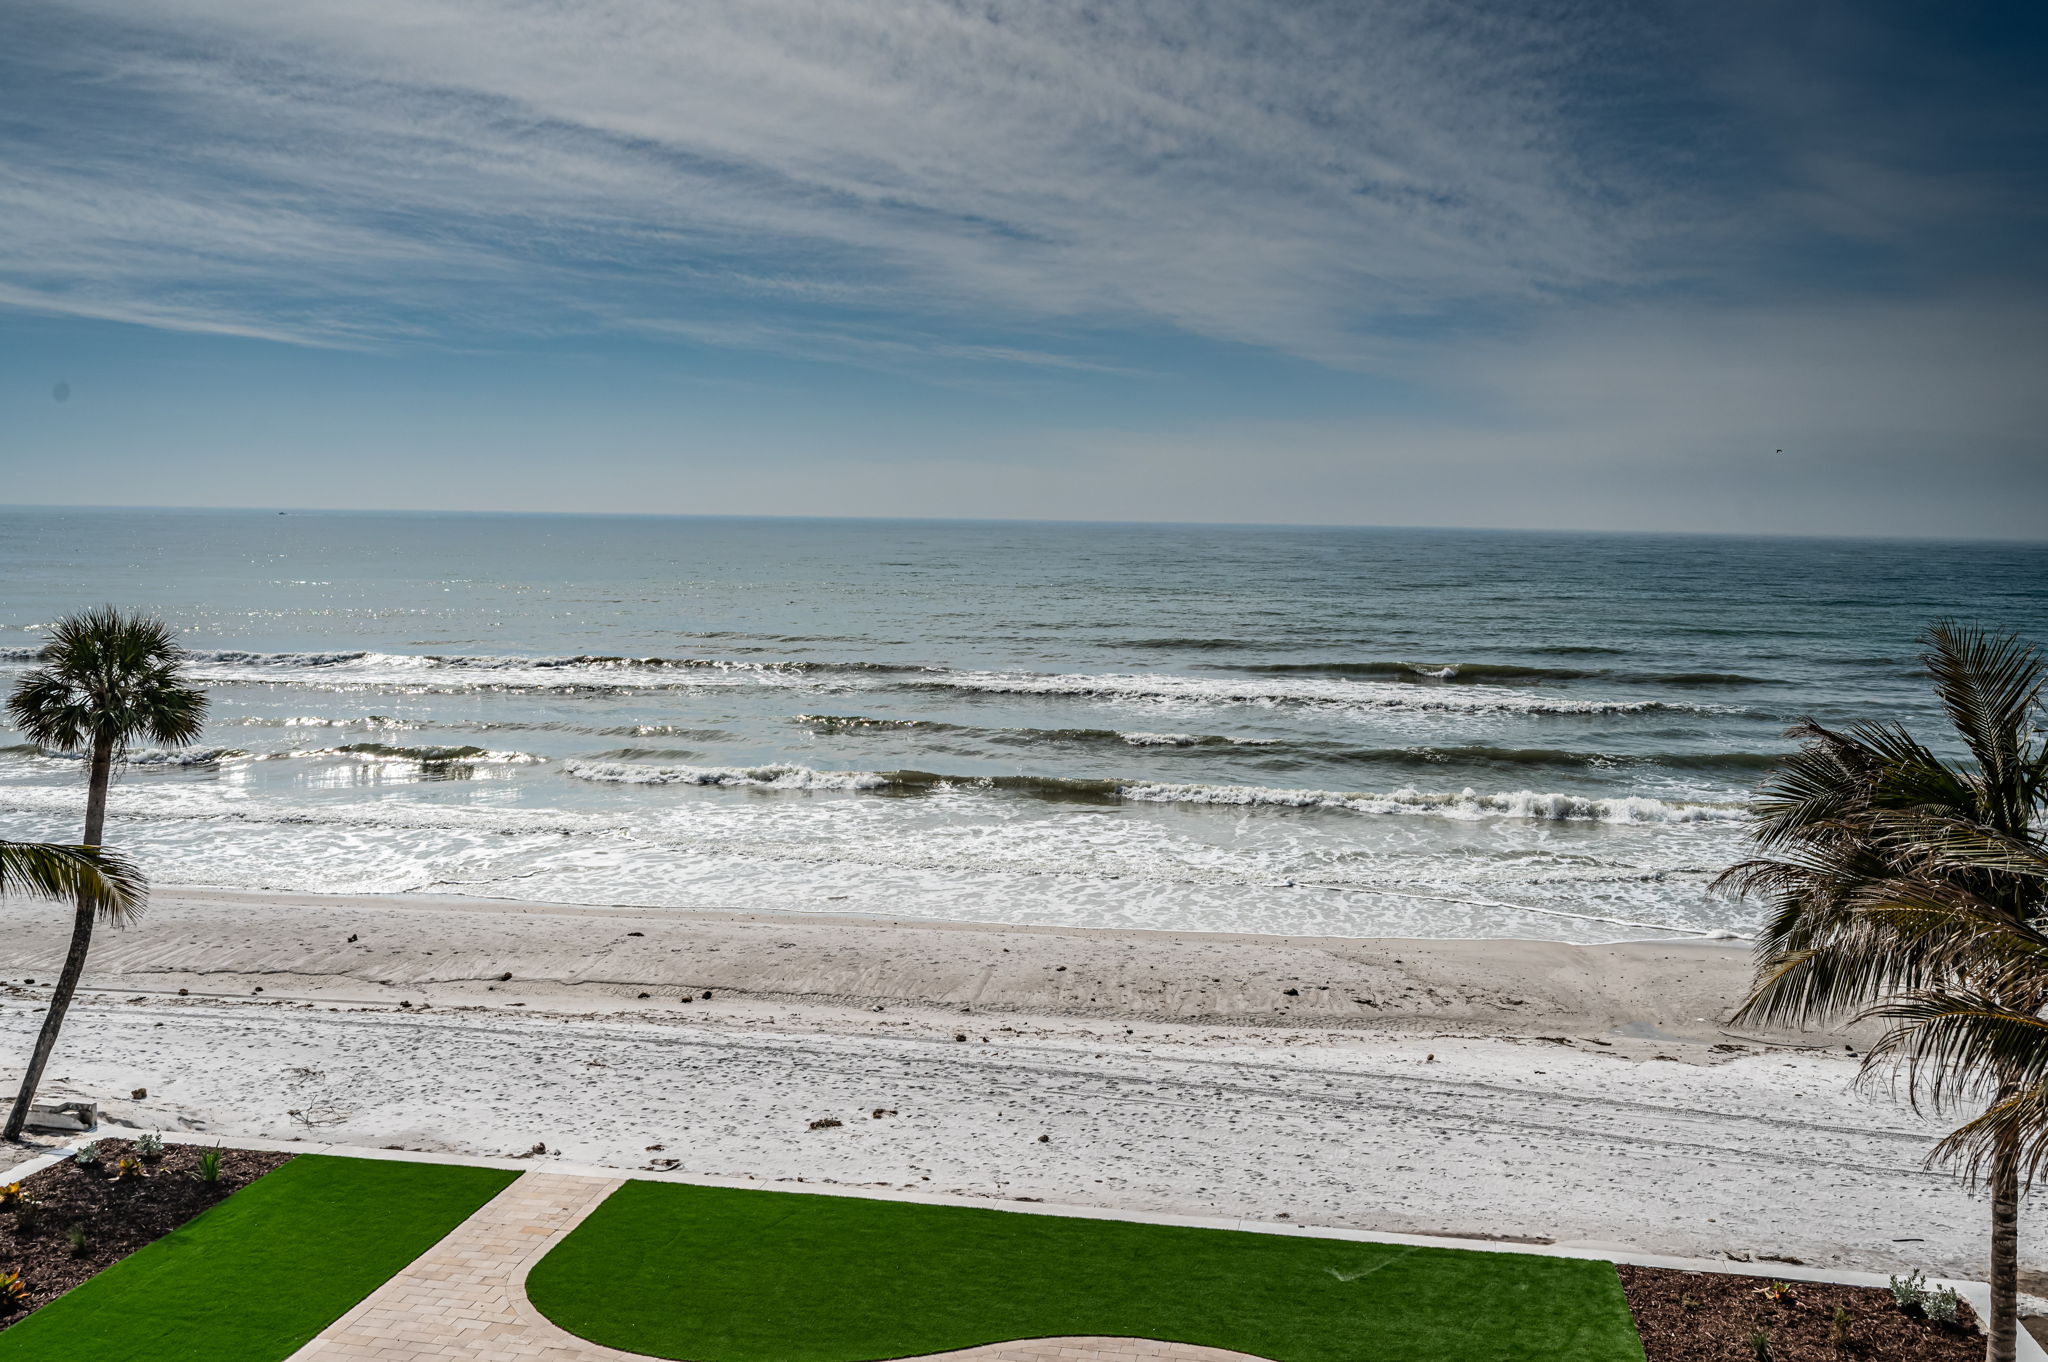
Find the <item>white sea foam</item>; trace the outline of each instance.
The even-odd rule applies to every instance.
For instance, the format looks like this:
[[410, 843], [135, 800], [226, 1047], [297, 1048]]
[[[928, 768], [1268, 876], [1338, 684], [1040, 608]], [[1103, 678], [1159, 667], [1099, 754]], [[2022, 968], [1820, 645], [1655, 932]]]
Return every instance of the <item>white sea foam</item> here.
[[[231, 762], [261, 760], [269, 756], [284, 756], [290, 753], [258, 754], [230, 747], [191, 747], [171, 749], [147, 748], [130, 749], [118, 755], [117, 764], [133, 768], [198, 767], [219, 765]], [[23, 745], [12, 750], [14, 755], [52, 762], [83, 762], [89, 754], [81, 751], [60, 751]]]
[[926, 772], [823, 771], [790, 763], [750, 767], [717, 767], [682, 764], [570, 761], [561, 766], [562, 773], [580, 779], [621, 784], [747, 787], [764, 789], [861, 791], [889, 789], [1024, 790], [1041, 795], [1062, 794], [1097, 799], [1107, 796], [1148, 803], [1311, 809], [1374, 814], [1417, 815], [1469, 820], [1495, 818], [1635, 824], [1739, 821], [1745, 814], [1741, 806], [1637, 797], [1598, 797], [1556, 792], [1426, 792], [1408, 788], [1381, 794], [1190, 783], [1120, 782], [1021, 776], [944, 776]]
[[1186, 701], [1267, 706], [1293, 704], [1372, 709], [1481, 714], [1631, 714], [1668, 710], [1701, 713], [1729, 712], [1727, 707], [1656, 700], [1572, 699], [1545, 692], [1478, 685], [1456, 689], [1419, 688], [1403, 683], [1308, 677], [1235, 679], [1155, 674], [1046, 674], [1015, 672], [943, 672], [920, 677], [917, 685], [988, 693]]
[[[257, 727], [362, 729], [377, 730], [403, 730], [430, 727], [423, 723], [378, 715], [339, 718], [320, 716], [287, 716], [281, 717], [247, 715], [213, 719], [208, 722], [217, 724]], [[478, 727], [471, 723], [464, 727]]]
[[[472, 747], [391, 747], [379, 743], [316, 748], [296, 748], [256, 753], [229, 747], [152, 748], [130, 749], [117, 758], [120, 765], [129, 768], [209, 767], [232, 763], [308, 759], [330, 759], [379, 764], [498, 764], [521, 765], [545, 763], [546, 757], [521, 751], [484, 749]], [[67, 762], [84, 761], [85, 753], [33, 749], [25, 746], [14, 750], [15, 754], [43, 760]]]
[[622, 784], [745, 787], [790, 790], [861, 790], [882, 788], [893, 783], [890, 777], [879, 773], [855, 771], [833, 772], [786, 764], [747, 767], [717, 767], [582, 761], [572, 761], [563, 764], [562, 773], [579, 779]]
[[1125, 799], [1154, 802], [1348, 810], [1368, 814], [1425, 815], [1463, 819], [1505, 818], [1616, 823], [1676, 823], [1738, 821], [1745, 816], [1741, 806], [1702, 802], [1669, 801], [1642, 797], [1602, 797], [1529, 791], [1483, 793], [1468, 789], [1455, 793], [1435, 793], [1406, 789], [1385, 793], [1350, 793], [1243, 786], [1144, 783], [1121, 786], [1118, 793]]
[[373, 744], [358, 745], [293, 751], [270, 755], [315, 758], [337, 758], [368, 763], [406, 765], [484, 764], [525, 765], [545, 763], [547, 758], [536, 754], [513, 750], [478, 749], [470, 746], [404, 748]]
[[[1041, 673], [1017, 671], [957, 671], [943, 667], [871, 662], [763, 661], [699, 658], [392, 654], [377, 652], [252, 652], [224, 650], [189, 654], [193, 678], [209, 683], [292, 684], [327, 690], [426, 693], [504, 690], [571, 691], [767, 687], [840, 690], [908, 687], [981, 693], [1270, 706], [1300, 705], [1461, 714], [1544, 715], [1631, 714], [1655, 712], [1734, 713], [1732, 707], [1693, 702], [1572, 698], [1548, 691], [1492, 685], [1433, 688], [1392, 681], [1310, 676], [1209, 677], [1142, 673]], [[30, 661], [33, 649], [0, 650], [0, 660]]]

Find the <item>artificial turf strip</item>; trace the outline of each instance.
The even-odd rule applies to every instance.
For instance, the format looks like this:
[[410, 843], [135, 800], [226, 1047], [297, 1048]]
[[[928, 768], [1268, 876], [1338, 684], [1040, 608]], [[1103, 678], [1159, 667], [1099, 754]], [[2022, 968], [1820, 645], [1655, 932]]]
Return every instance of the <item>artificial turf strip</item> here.
[[1212, 1346], [1295, 1362], [1644, 1362], [1615, 1269], [1605, 1262], [1387, 1245], [851, 1198], [634, 1181], [618, 1190], [533, 1269], [528, 1299], [559, 1327], [611, 1348], [697, 1362], [873, 1362], [1016, 1339], [1073, 1335], [1140, 1337]]
[[83, 1358], [98, 1362], [281, 1362], [486, 1203], [518, 1175], [499, 1170], [303, 1154], [0, 1333], [0, 1359]]

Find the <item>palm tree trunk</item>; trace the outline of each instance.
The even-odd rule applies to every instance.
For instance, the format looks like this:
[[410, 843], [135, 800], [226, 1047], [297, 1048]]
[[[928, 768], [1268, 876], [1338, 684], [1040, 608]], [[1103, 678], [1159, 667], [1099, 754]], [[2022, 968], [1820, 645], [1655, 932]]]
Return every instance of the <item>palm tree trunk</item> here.
[[1995, 1154], [1991, 1176], [1992, 1212], [1991, 1254], [1989, 1280], [1991, 1317], [1987, 1322], [1987, 1362], [2014, 1362], [2016, 1355], [2016, 1302], [2018, 1267], [2018, 1227], [2020, 1192], [2019, 1159], [2017, 1147], [2010, 1139], [2002, 1141]]
[[[20, 1088], [0, 1139], [18, 1140], [23, 1132], [31, 1105], [85, 967], [97, 912], [91, 900], [82, 893], [76, 903], [71, 944]], [[98, 738], [91, 751], [88, 799], [83, 844], [97, 849], [101, 843], [111, 771], [112, 741]]]

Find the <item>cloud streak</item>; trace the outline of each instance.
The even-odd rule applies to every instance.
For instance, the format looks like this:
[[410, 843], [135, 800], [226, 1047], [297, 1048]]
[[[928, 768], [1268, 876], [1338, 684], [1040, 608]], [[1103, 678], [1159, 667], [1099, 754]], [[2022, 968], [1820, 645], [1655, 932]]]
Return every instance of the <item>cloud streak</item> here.
[[162, 6], [58, 0], [17, 51], [42, 74], [16, 86], [35, 129], [11, 154], [0, 209], [14, 225], [0, 264], [15, 287], [90, 309], [212, 318], [209, 324], [327, 341], [472, 325], [541, 330], [588, 325], [586, 303], [631, 297], [681, 326], [729, 325], [735, 308], [827, 306], [1018, 330], [1158, 326], [1348, 364], [1371, 356], [1379, 330], [1646, 279], [1639, 246], [1679, 220], [1671, 185], [1636, 164], [1587, 154], [1586, 67], [1631, 37], [1565, 9], [1486, 14], [1439, 0], [1320, 5], [889, 0], [858, 6], [779, 0], [679, 6], [647, 0], [572, 5], [496, 0], [177, 0]]

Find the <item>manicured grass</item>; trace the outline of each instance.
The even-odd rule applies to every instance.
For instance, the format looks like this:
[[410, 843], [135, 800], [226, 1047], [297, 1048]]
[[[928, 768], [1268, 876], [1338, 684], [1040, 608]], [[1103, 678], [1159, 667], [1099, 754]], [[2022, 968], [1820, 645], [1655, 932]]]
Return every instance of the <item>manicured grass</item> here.
[[538, 1265], [528, 1280], [529, 1299], [557, 1325], [609, 1347], [698, 1362], [871, 1362], [1014, 1339], [1068, 1335], [1143, 1337], [1215, 1346], [1289, 1362], [1637, 1362], [1643, 1357], [1614, 1268], [1607, 1263], [1150, 1225], [828, 1196], [630, 1181]]
[[0, 1334], [0, 1359], [90, 1358], [95, 1362], [280, 1362], [472, 1214], [518, 1175], [490, 1169], [305, 1155], [268, 1174], [177, 1230], [123, 1260]]

